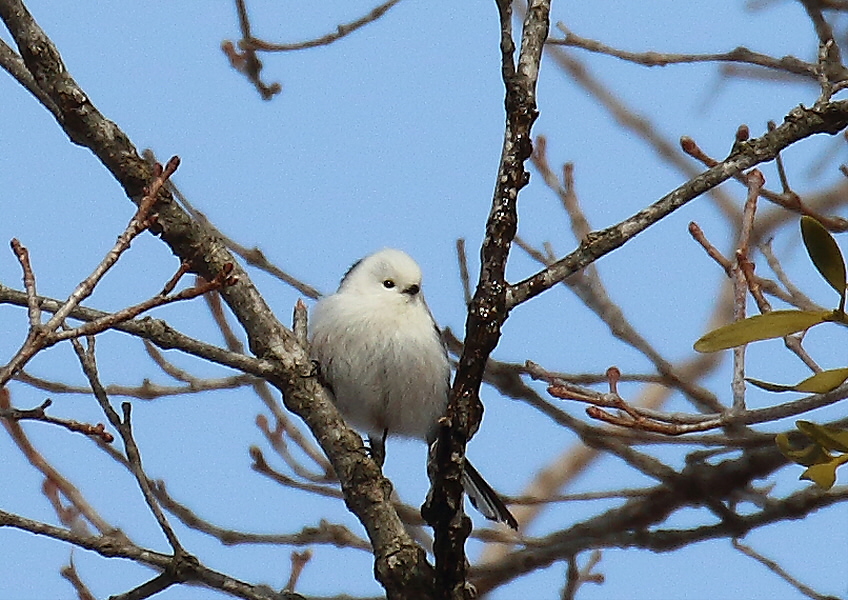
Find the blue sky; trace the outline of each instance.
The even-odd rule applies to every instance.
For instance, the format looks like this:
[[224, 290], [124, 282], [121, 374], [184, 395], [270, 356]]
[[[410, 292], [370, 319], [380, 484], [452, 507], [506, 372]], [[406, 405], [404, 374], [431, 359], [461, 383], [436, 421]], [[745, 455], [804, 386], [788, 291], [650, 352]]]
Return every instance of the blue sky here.
[[[219, 52], [221, 40], [239, 37], [235, 8], [230, 2], [59, 3], [31, 0], [27, 5], [63, 55], [67, 67], [102, 112], [120, 126], [140, 149], [151, 147], [162, 160], [175, 153], [183, 160], [174, 182], [226, 234], [249, 246], [257, 245], [282, 269], [329, 293], [351, 262], [383, 246], [402, 247], [421, 263], [427, 299], [439, 323], [461, 332], [465, 315], [453, 242], [466, 237], [474, 275], [501, 147], [504, 115], [496, 11], [493, 1], [471, 0], [439, 8], [420, 0], [404, 0], [379, 21], [328, 47], [265, 57], [265, 79], [282, 83], [283, 94], [265, 103]], [[120, 187], [88, 151], [70, 143], [45, 110], [6, 75], [0, 75], [5, 118], [0, 118], [1, 241], [17, 237], [30, 250], [41, 294], [64, 298], [103, 256], [133, 212]], [[203, 516], [228, 528], [287, 533], [325, 517], [362, 531], [340, 504], [283, 489], [250, 471], [247, 447], [265, 444], [253, 421], [265, 408], [246, 390], [133, 402], [136, 434], [149, 475], [167, 480], [170, 492]], [[611, 295], [641, 332], [671, 361], [689, 357], [693, 341], [703, 333], [721, 274], [687, 235], [688, 221], [698, 221], [719, 249], [728, 250], [729, 232], [710, 199], [699, 198], [597, 264]], [[547, 135], [550, 164], [573, 163], [581, 203], [595, 230], [627, 217], [686, 181], [632, 133], [621, 131], [601, 105], [548, 61], [543, 63], [534, 133]], [[553, 21], [563, 21], [576, 33], [633, 51], [720, 52], [742, 45], [777, 56], [791, 54], [809, 60], [815, 53], [815, 35], [799, 3], [778, 2], [751, 13], [742, 2], [666, 1], [639, 3], [554, 3]], [[728, 154], [737, 126], [746, 122], [756, 136], [799, 103], [813, 104], [818, 90], [809, 84], [724, 81], [713, 64], [646, 69], [601, 56], [578, 53], [598, 78], [672, 142], [687, 134], [715, 158]], [[795, 598], [800, 594], [720, 539], [668, 554], [609, 549], [599, 567], [607, 582], [582, 589], [579, 598]], [[564, 288], [551, 291], [513, 312], [494, 357], [571, 372], [602, 372], [613, 363], [626, 373], [647, 370], [647, 360], [610, 338], [606, 327]], [[537, 470], [576, 441], [571, 433], [555, 427], [532, 409], [484, 388], [485, 421], [468, 454], [497, 490], [518, 495]], [[25, 427], [40, 450], [77, 484], [100, 511], [140, 543], [161, 551], [168, 548], [127, 473], [105, 459], [87, 439], [33, 422]], [[846, 512], [829, 509], [797, 522], [753, 532], [746, 540], [822, 593], [846, 594]], [[68, 560], [68, 547], [26, 534], [0, 529], [0, 547], [16, 549], [0, 560], [0, 598], [67, 597], [73, 592], [57, 571]], [[249, 2], [256, 36], [276, 42], [314, 38], [372, 9], [371, 3], [358, 1], [316, 3]], [[178, 265], [165, 246], [147, 234], [139, 239], [87, 304], [102, 309], [118, 309], [156, 293]], [[225, 547], [178, 526], [186, 547], [210, 566], [247, 580], [282, 587], [288, 576], [290, 547]], [[314, 595], [379, 593], [368, 554], [316, 546], [297, 591]], [[520, 200], [520, 234], [534, 245], [548, 240], [561, 256], [576, 244], [558, 201], [535, 173]], [[0, 437], [0, 478], [0, 507], [36, 519], [56, 521], [36, 476], [5, 435]], [[109, 383], [140, 384], [144, 377], [166, 382], [135, 340], [109, 333], [98, 342], [101, 375]], [[77, 569], [99, 598], [125, 591], [153, 575], [131, 564], [74, 551]], [[408, 503], [421, 504], [427, 486], [421, 444], [397, 442], [389, 444], [386, 472]], [[797, 191], [820, 189], [837, 180], [836, 162], [814, 181], [807, 165], [840, 141], [821, 136], [786, 152], [787, 168]], [[822, 304], [835, 302], [798, 247], [795, 226], [778, 231], [774, 244], [796, 282]], [[762, 379], [795, 382], [807, 373], [774, 342], [752, 350], [749, 375]], [[565, 491], [575, 492], [651, 483], [606, 457]], [[492, 598], [554, 598], [565, 577], [562, 564], [518, 580]], [[222, 343], [200, 301], [155, 312], [187, 334]], [[30, 372], [82, 384], [83, 378], [69, 347], [55, 347], [32, 362]], [[547, 513], [527, 531], [534, 536], [599, 512], [598, 503], [569, 503]], [[0, 305], [0, 356], [11, 356], [25, 333], [25, 311]], [[299, 293], [257, 272], [254, 280], [282, 321], [287, 322]], [[82, 420], [103, 420], [92, 397], [54, 395], [54, 414]], [[809, 343], [826, 368], [844, 365], [844, 337], [818, 332]], [[0, 282], [20, 287], [20, 271], [11, 252], [0, 250]], [[507, 272], [514, 282], [539, 268], [516, 248]], [[13, 402], [22, 408], [41, 404], [45, 393], [13, 383]], [[728, 362], [706, 383], [725, 400], [730, 397]], [[169, 352], [168, 359], [200, 373], [219, 376], [226, 372]], [[161, 593], [161, 598], [218, 598], [209, 590], [182, 588]], [[676, 517], [675, 526], [703, 522], [704, 515], [691, 510]], [[780, 490], [795, 487], [798, 470], [786, 469], [780, 475]], [[754, 390], [748, 397], [754, 407], [775, 402], [774, 397]], [[779, 189], [773, 163], [762, 167], [769, 187]], [[680, 467], [681, 453], [657, 448], [656, 453]], [[745, 192], [735, 184], [723, 186], [741, 204]], [[810, 416], [823, 419], [845, 413], [837, 408]], [[677, 398], [668, 410], [690, 410]], [[563, 406], [581, 416], [582, 406]]]

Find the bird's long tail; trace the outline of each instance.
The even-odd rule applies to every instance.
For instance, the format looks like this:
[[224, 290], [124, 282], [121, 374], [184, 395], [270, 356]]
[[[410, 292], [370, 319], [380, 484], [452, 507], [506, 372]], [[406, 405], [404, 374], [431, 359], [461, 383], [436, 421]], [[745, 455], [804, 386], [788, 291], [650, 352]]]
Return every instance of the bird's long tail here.
[[518, 522], [494, 490], [466, 458], [462, 481], [465, 492], [472, 504], [482, 515], [491, 520], [505, 523], [513, 529], [518, 529]]

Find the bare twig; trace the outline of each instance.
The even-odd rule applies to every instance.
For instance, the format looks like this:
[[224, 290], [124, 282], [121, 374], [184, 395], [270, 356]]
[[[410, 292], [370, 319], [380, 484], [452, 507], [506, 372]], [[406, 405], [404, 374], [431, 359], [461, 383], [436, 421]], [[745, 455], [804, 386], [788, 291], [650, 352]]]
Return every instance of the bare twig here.
[[[790, 212], [814, 217], [828, 229], [835, 232], [842, 232], [848, 230], [848, 220], [838, 216], [829, 216], [817, 211], [808, 203], [804, 202], [798, 194], [791, 190], [784, 193], [776, 193], [764, 187], [760, 189], [761, 197]], [[704, 152], [693, 139], [684, 135], [680, 140], [681, 148], [688, 154], [701, 162], [710, 169], [721, 163]], [[748, 142], [748, 132], [747, 127], [742, 125], [737, 132], [737, 139], [734, 145], [734, 151], [731, 155], [746, 147], [745, 142]], [[747, 182], [743, 170], [735, 172], [732, 176], [733, 179], [747, 187]], [[776, 128], [773, 122], [768, 123], [768, 132], [773, 132]], [[782, 161], [779, 151], [774, 158]], [[730, 222], [738, 222], [738, 218], [732, 218]], [[745, 133], [740, 140], [739, 133]]]
[[[281, 457], [297, 476], [315, 483], [327, 483], [337, 481], [329, 464], [325, 461], [315, 461], [322, 470], [320, 473], [314, 473], [302, 465], [289, 451], [286, 437], [293, 428], [288, 419], [282, 421], [277, 419], [273, 430], [269, 425], [268, 420], [265, 416], [260, 414], [255, 419], [256, 424], [277, 454]], [[301, 445], [301, 441], [296, 441], [297, 445]]]
[[[44, 458], [42, 454], [36, 449], [24, 431], [19, 422], [8, 419], [2, 419], [3, 424], [14, 442], [32, 466], [42, 474], [49, 487], [58, 492], [70, 502], [74, 515], [81, 515], [103, 536], [121, 535], [114, 527], [107, 522], [85, 498], [76, 486], [75, 486]], [[0, 409], [7, 410], [11, 409], [8, 389], [0, 387]], [[64, 509], [59, 505], [58, 498], [53, 503], [59, 517], [65, 522]], [[86, 530], [81, 522], [73, 519], [74, 524], [78, 530]], [[52, 493], [49, 489], [45, 489], [46, 494]]]
[[[114, 439], [111, 433], [105, 430], [105, 426], [101, 423], [94, 425], [73, 420], [54, 417], [46, 413], [46, 409], [52, 405], [52, 400], [48, 399], [35, 409], [19, 409], [7, 407], [8, 401], [4, 399], [0, 403], [0, 419], [6, 419], [13, 421], [34, 420], [63, 427], [71, 431], [98, 438], [106, 443], [111, 443]], [[0, 395], [9, 393], [4, 387]]]
[[[244, 38], [239, 41], [239, 46], [244, 50], [258, 50], [272, 52], [281, 52], [294, 51], [328, 45], [352, 33], [362, 27], [377, 20], [401, 0], [388, 0], [375, 8], [365, 15], [351, 22], [338, 25], [335, 31], [311, 40], [293, 43], [271, 43], [254, 37], [247, 28], [246, 35], [243, 27]], [[244, 0], [236, 0], [239, 7], [240, 20], [246, 22], [246, 11], [243, 11]]]
[[[9, 527], [69, 543], [108, 558], [122, 557], [153, 568], [164, 571], [173, 567], [173, 557], [165, 554], [137, 546], [124, 539], [113, 536], [93, 536], [29, 519], [0, 510], [0, 527]], [[212, 570], [199, 563], [195, 564], [185, 561], [180, 566], [184, 568], [183, 577], [217, 590], [225, 590], [228, 594], [247, 600], [280, 600], [280, 595], [262, 586], [251, 585], [222, 573]], [[297, 600], [296, 596], [283, 594], [284, 600]]]
[[261, 450], [257, 446], [253, 446], [248, 450], [253, 461], [251, 468], [255, 471], [271, 479], [284, 486], [304, 491], [331, 498], [340, 499], [344, 496], [335, 486], [310, 483], [305, 483], [292, 478], [277, 471], [268, 464]]
[[832, 27], [824, 17], [820, 2], [816, 0], [800, 0], [814, 26], [817, 35], [819, 39], [818, 64], [816, 72], [817, 78], [821, 87], [821, 96], [816, 103], [823, 104], [829, 101], [834, 93], [845, 86], [848, 71], [842, 63], [840, 48], [834, 38]]
[[27, 292], [30, 322], [30, 329], [24, 343], [8, 363], [0, 369], [0, 385], [4, 384], [23, 368], [32, 357], [43, 348], [58, 342], [63, 334], [54, 333], [78, 305], [92, 293], [96, 285], [114, 265], [136, 236], [149, 227], [153, 221], [148, 218], [159, 191], [170, 176], [179, 165], [179, 159], [173, 156], [164, 169], [158, 166], [157, 175], [150, 185], [135, 214], [115, 245], [87, 278], [81, 282], [64, 303], [44, 325], [40, 324], [40, 311], [36, 305], [35, 282], [28, 254], [18, 241], [13, 239], [12, 246], [19, 258], [24, 274], [24, 281]]
[[304, 568], [312, 557], [312, 551], [308, 549], [302, 552], [297, 552], [293, 551], [291, 554], [291, 571], [289, 579], [284, 589], [291, 592], [295, 589], [300, 576]]
[[[560, 398], [584, 402], [594, 405], [586, 409], [590, 416], [621, 426], [638, 428], [672, 435], [676, 435], [742, 424], [749, 425], [770, 422], [797, 415], [838, 402], [848, 396], [848, 383], [826, 393], [810, 395], [800, 399], [764, 408], [743, 410], [736, 412], [709, 413], [705, 414], [665, 413], [637, 407], [627, 403], [615, 393], [605, 394], [562, 381], [552, 383], [547, 390], [551, 395]], [[625, 411], [625, 416], [612, 415], [601, 410], [601, 406]]]
[[458, 238], [456, 241], [456, 248], [460, 279], [463, 291], [463, 299], [466, 307], [470, 304], [472, 297], [467, 255], [464, 238]]
[[[236, 389], [252, 385], [255, 380], [254, 376], [241, 374], [229, 377], [194, 379], [186, 385], [180, 386], [167, 386], [154, 383], [145, 379], [140, 386], [131, 386], [112, 384], [104, 387], [108, 396], [119, 396], [136, 398], [142, 400], [151, 400], [163, 397], [196, 394], [206, 391], [215, 390]], [[54, 394], [92, 394], [89, 386], [79, 386], [43, 379], [23, 371], [16, 376], [15, 380]]]
[[[745, 275], [746, 266], [750, 271], [753, 267], [748, 257], [750, 240], [758, 198], [765, 181], [762, 173], [755, 168], [747, 174], [749, 190], [743, 213], [734, 265], [730, 272], [734, 288], [734, 320], [738, 321], [744, 319], [746, 315], [747, 296], [749, 288]], [[741, 345], [733, 349], [733, 375], [731, 387], [733, 395], [732, 411], [737, 412], [745, 410], [745, 357], [746, 345]]]
[[[169, 179], [168, 188], [183, 208], [202, 226], [211, 234], [220, 239], [223, 244], [233, 252], [244, 259], [247, 263], [267, 273], [297, 290], [309, 298], [316, 299], [321, 296], [320, 292], [312, 286], [294, 277], [270, 261], [259, 247], [249, 248], [239, 243], [224, 233], [210, 221], [202, 211], [198, 210], [173, 181]], [[146, 148], [142, 153], [143, 158], [152, 165], [158, 162], [152, 150]]]
[[814, 600], [837, 600], [835, 597], [821, 594], [794, 578], [775, 561], [764, 556], [756, 551], [751, 547], [740, 542], [736, 537], [731, 540], [732, 546], [737, 550], [755, 560], [773, 572], [785, 581], [794, 587], [803, 594]]
[[[560, 46], [546, 45], [546, 54], [552, 57], [555, 65], [560, 68], [599, 103], [621, 127], [643, 141], [660, 159], [674, 168], [688, 179], [696, 177], [699, 173], [698, 169], [680, 153], [678, 145], [666, 138], [648, 117], [639, 113], [620, 98], [598, 77], [594, 75], [588, 65]], [[738, 218], [738, 210], [730, 197], [722, 189], [714, 188], [709, 191], [710, 197], [725, 216], [732, 221]]]
[[68, 564], [60, 570], [60, 573], [65, 579], [69, 581], [76, 591], [78, 600], [96, 600], [96, 598], [91, 592], [82, 580], [76, 570], [72, 554]]
[[[586, 306], [596, 314], [609, 328], [614, 337], [634, 348], [648, 358], [655, 367], [660, 377], [660, 382], [680, 390], [696, 405], [708, 411], [719, 411], [721, 406], [714, 394], [682, 377], [674, 368], [630, 323], [619, 306], [610, 298], [605, 286], [596, 269], [591, 265], [586, 269], [567, 278], [562, 283], [568, 286]], [[571, 190], [565, 203], [575, 234], [589, 230], [589, 223], [579, 206], [575, 194]], [[517, 244], [534, 258], [547, 266], [556, 261], [537, 250], [532, 249], [525, 243], [517, 238]]]
[[322, 520], [316, 527], [305, 527], [299, 532], [292, 534], [261, 534], [238, 531], [218, 526], [200, 517], [193, 511], [171, 497], [167, 490], [163, 481], [153, 481], [152, 491], [164, 507], [181, 521], [186, 526], [218, 539], [225, 545], [258, 544], [288, 545], [299, 546], [315, 544], [330, 545], [340, 548], [350, 548], [366, 551], [373, 550], [368, 542], [350, 531], [347, 527]]
[[132, 472], [135, 477], [147, 504], [173, 549], [175, 561], [188, 556], [152, 493], [148, 479], [143, 469], [140, 453], [133, 436], [130, 418], [131, 412], [131, 405], [127, 402], [122, 403], [123, 419], [118, 416], [117, 412], [113, 409], [100, 381], [95, 360], [95, 337], [87, 337], [88, 348], [84, 349], [81, 342], [77, 339], [72, 339], [72, 344], [97, 401], [113, 427], [118, 430], [124, 444], [127, 459]]
[[[112, 328], [119, 323], [130, 320], [151, 309], [177, 302], [190, 300], [228, 285], [234, 285], [235, 281], [229, 274], [233, 268], [231, 264], [229, 269], [222, 270], [212, 281], [205, 281], [193, 287], [186, 288], [175, 294], [171, 295], [160, 294], [140, 303], [109, 314], [100, 319], [87, 322], [75, 328], [68, 328], [49, 337], [45, 345], [54, 344], [60, 341], [94, 335]], [[166, 292], [174, 283], [173, 278], [162, 291]], [[182, 265], [176, 274], [181, 275], [183, 270]]]
[[593, 550], [590, 554], [589, 558], [583, 568], [579, 568], [577, 561], [575, 556], [569, 557], [568, 566], [567, 581], [560, 598], [564, 600], [573, 600], [579, 587], [584, 583], [589, 583], [602, 584], [604, 581], [604, 575], [594, 572], [594, 568], [599, 564], [602, 558], [602, 553], [598, 550]]
[[815, 303], [790, 280], [776, 256], [775, 256], [771, 246], [771, 239], [759, 245], [758, 248], [766, 259], [770, 269], [772, 270], [780, 283], [785, 288], [788, 295], [788, 299], [782, 296], [777, 295], [782, 299], [788, 303], [797, 307], [802, 310], [823, 310], [823, 307]]
[[10, 244], [20, 263], [23, 273], [23, 280], [25, 289], [27, 296], [27, 303], [30, 331], [37, 334], [41, 326], [41, 312], [37, 302], [37, 295], [35, 277], [31, 264], [28, 250], [20, 243], [17, 239], [13, 238]]
[[768, 55], [755, 52], [743, 47], [738, 47], [728, 52], [707, 54], [682, 54], [651, 51], [647, 52], [631, 52], [615, 48], [594, 40], [578, 36], [572, 32], [562, 23], [557, 23], [557, 28], [564, 34], [565, 38], [551, 38], [547, 44], [580, 48], [585, 50], [614, 57], [648, 67], [707, 62], [723, 62], [744, 63], [813, 79], [817, 78], [817, 66], [791, 56], [786, 56], [778, 59]]
[[[271, 361], [248, 356], [240, 353], [230, 352], [213, 345], [197, 340], [178, 332], [165, 322], [160, 320], [147, 318], [140, 320], [128, 320], [114, 324], [112, 328], [144, 339], [148, 339], [162, 349], [177, 349], [206, 360], [261, 377], [266, 377], [275, 372], [278, 366]], [[104, 320], [112, 314], [85, 307], [78, 307], [69, 314], [71, 318], [89, 322]], [[0, 302], [23, 306], [27, 306], [27, 299], [24, 293], [8, 288], [0, 284]], [[39, 297], [39, 304], [43, 310], [56, 313], [61, 307], [62, 303], [54, 299]]]
[[[231, 41], [227, 40], [221, 44], [221, 49], [228, 58], [232, 67], [246, 76], [254, 85], [260, 93], [262, 99], [268, 101], [281, 92], [282, 88], [280, 84], [276, 82], [269, 84], [264, 83], [261, 78], [261, 71], [263, 66], [254, 49], [248, 48], [242, 48], [243, 52], [238, 52]], [[246, 5], [244, 0], [236, 0], [236, 5], [239, 18], [239, 23], [243, 40], [251, 37], [251, 28]]]
[[[735, 523], [724, 522], [687, 529], [650, 529], [650, 524], [664, 518], [685, 493], [684, 489], [663, 486], [657, 487], [649, 497], [631, 500], [588, 521], [533, 541], [532, 546], [512, 553], [498, 561], [488, 563], [475, 570], [475, 582], [479, 593], [486, 593], [519, 574], [544, 567], [591, 547], [628, 547], [648, 549], [657, 552], [668, 552], [696, 541], [720, 538], [732, 535], [734, 530], [745, 532], [781, 521], [799, 510], [833, 505], [848, 498], [848, 486], [823, 492], [813, 486], [768, 503], [765, 507], [750, 514], [739, 516]], [[736, 487], [742, 481], [748, 481], [771, 472], [785, 461], [776, 448], [764, 448], [744, 455], [738, 459], [726, 461], [718, 465], [700, 464], [690, 469], [684, 477], [690, 482], [695, 475], [701, 483], [708, 482], [713, 493], [721, 497], [728, 489], [728, 485]]]
[[292, 330], [300, 343], [305, 347], [309, 347], [308, 334], [308, 310], [304, 302], [300, 298], [296, 303], [293, 311], [292, 326]]

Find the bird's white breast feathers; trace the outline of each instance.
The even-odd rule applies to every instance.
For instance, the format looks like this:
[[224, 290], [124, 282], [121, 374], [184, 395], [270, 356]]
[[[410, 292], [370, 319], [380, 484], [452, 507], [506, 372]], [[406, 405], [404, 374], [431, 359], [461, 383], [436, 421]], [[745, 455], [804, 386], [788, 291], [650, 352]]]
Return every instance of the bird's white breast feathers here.
[[319, 362], [323, 378], [333, 391], [336, 405], [351, 425], [371, 435], [381, 436], [386, 429], [389, 434], [424, 439], [429, 436], [447, 404], [450, 368], [443, 344], [423, 298], [407, 299], [396, 293], [397, 298], [375, 294], [346, 293], [341, 291], [320, 301], [314, 309], [311, 321], [313, 357]]

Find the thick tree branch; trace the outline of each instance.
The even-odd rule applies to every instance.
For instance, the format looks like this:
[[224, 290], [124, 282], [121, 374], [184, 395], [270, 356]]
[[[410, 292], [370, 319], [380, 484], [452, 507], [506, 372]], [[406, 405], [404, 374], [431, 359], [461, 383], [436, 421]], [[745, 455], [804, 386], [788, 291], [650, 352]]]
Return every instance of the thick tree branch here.
[[[228, 263], [236, 266], [232, 274], [239, 282], [222, 290], [221, 294], [246, 332], [251, 350], [256, 356], [277, 362], [276, 372], [267, 379], [282, 392], [286, 406], [305, 421], [330, 459], [342, 485], [347, 504], [365, 526], [375, 551], [375, 573], [390, 597], [427, 598], [432, 591], [433, 573], [423, 550], [410, 539], [391, 502], [391, 487], [372, 460], [363, 453], [361, 438], [349, 429], [315, 377], [309, 357], [292, 333], [278, 321], [246, 273], [227, 249], [180, 208], [167, 190], [162, 190], [154, 209], [158, 216], [155, 231], [177, 256], [191, 265], [191, 270], [211, 280]], [[58, 106], [61, 116], [56, 119], [72, 141], [90, 149], [109, 170], [134, 202], [139, 202], [153, 174], [151, 166], [140, 157], [135, 147], [117, 125], [104, 117], [67, 71], [56, 48], [20, 0], [0, 0], [0, 15], [14, 39], [24, 63], [38, 86]]]
[[619, 247], [678, 208], [737, 174], [756, 165], [773, 160], [779, 152], [798, 141], [818, 133], [837, 134], [848, 125], [848, 101], [843, 100], [828, 103], [818, 108], [797, 107], [788, 114], [781, 125], [760, 137], [737, 143], [729, 157], [695, 178], [690, 180], [651, 205], [618, 224], [601, 231], [592, 233], [576, 250], [547, 268], [515, 285], [510, 286], [507, 295], [507, 308], [511, 309], [550, 288], [572, 274]]
[[510, 0], [497, 0], [501, 27], [502, 74], [506, 90], [506, 122], [501, 159], [494, 196], [481, 252], [482, 264], [476, 291], [469, 306], [464, 347], [459, 362], [446, 415], [435, 450], [435, 469], [431, 471], [432, 489], [424, 510], [425, 516], [435, 530], [434, 552], [436, 557], [438, 587], [444, 598], [463, 598], [466, 575], [464, 544], [470, 532], [470, 522], [461, 512], [461, 476], [466, 443], [479, 427], [483, 409], [478, 395], [488, 357], [498, 343], [501, 327], [507, 318], [505, 269], [510, 247], [517, 229], [517, 196], [530, 177], [523, 166], [532, 153], [531, 128], [538, 114], [536, 104], [536, 86], [543, 47], [549, 28], [550, 1], [540, 0], [531, 2], [524, 20], [521, 47], [517, 67], [514, 60], [515, 46], [512, 35], [512, 9]]

